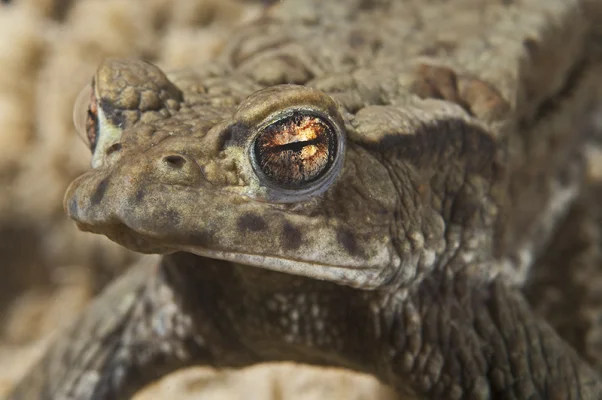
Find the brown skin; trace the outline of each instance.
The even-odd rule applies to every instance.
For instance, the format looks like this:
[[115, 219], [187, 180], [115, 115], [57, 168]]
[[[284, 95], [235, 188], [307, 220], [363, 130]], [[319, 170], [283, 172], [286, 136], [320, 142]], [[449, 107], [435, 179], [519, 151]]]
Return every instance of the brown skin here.
[[[589, 46], [588, 22], [575, 4], [558, 1], [547, 25], [529, 25], [548, 5], [532, 0], [516, 20], [510, 6], [493, 5], [484, 10], [461, 0], [448, 16], [445, 5], [425, 3], [413, 15], [394, 3], [344, 14], [356, 24], [352, 37], [343, 24], [334, 32], [329, 24], [341, 17], [324, 4], [314, 4], [319, 23], [313, 24], [289, 11], [295, 1], [276, 7], [274, 19], [261, 21], [234, 37], [218, 67], [167, 75], [143, 61], [106, 60], [96, 73], [87, 125], [95, 168], [74, 181], [65, 195], [65, 209], [81, 229], [102, 234], [135, 251], [165, 254], [158, 267], [139, 266], [109, 289], [18, 388], [12, 398], [125, 398], [143, 384], [169, 371], [191, 364], [240, 367], [264, 361], [285, 360], [344, 367], [371, 373], [409, 397], [442, 399], [471, 398], [600, 398], [602, 385], [597, 374], [541, 318], [533, 314], [518, 288], [582, 186], [581, 148], [600, 86], [598, 61]], [[471, 20], [474, 28], [449, 51], [433, 48], [431, 37], [437, 29], [454, 29]], [[409, 32], [401, 21], [416, 23], [436, 11], [447, 20]], [[291, 40], [245, 54], [246, 37], [267, 43], [284, 36]], [[275, 143], [277, 162], [263, 163], [257, 143]], [[373, 30], [376, 23], [407, 34], [407, 47], [391, 40], [391, 32]], [[525, 34], [538, 45], [525, 61]], [[503, 45], [492, 47], [504, 32]]]

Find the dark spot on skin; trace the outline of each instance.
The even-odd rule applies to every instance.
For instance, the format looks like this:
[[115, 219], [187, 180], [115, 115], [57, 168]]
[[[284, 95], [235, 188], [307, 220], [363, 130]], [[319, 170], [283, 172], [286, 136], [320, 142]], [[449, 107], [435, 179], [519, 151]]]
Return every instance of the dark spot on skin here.
[[174, 227], [179, 225], [181, 221], [181, 217], [179, 213], [176, 211], [172, 209], [168, 209], [163, 212], [161, 216], [165, 225], [173, 228]]
[[248, 135], [249, 128], [243, 123], [238, 122], [231, 125], [221, 132], [218, 142], [218, 150], [224, 150], [224, 149], [234, 145], [239, 145], [245, 142], [243, 141]]
[[344, 229], [337, 231], [337, 238], [338, 242], [342, 245], [349, 254], [354, 255], [360, 255], [361, 251], [359, 248], [355, 237], [351, 231]]
[[527, 51], [531, 56], [535, 55], [539, 48], [539, 44], [536, 39], [532, 38], [527, 38], [523, 40], [523, 45]]
[[116, 126], [122, 126], [123, 122], [124, 122], [124, 118], [122, 110], [115, 107], [112, 102], [106, 99], [102, 98], [100, 101], [100, 107], [103, 111], [106, 118], [111, 121], [112, 124]]
[[77, 212], [79, 208], [78, 209], [78, 204], [75, 198], [71, 198], [71, 199], [69, 202], [69, 215], [74, 216], [75, 216], [78, 214]]
[[238, 226], [239, 230], [244, 231], [248, 231], [255, 232], [264, 230], [268, 227], [263, 217], [252, 213], [247, 213], [240, 217], [238, 221]]
[[135, 198], [135, 202], [138, 203], [142, 201], [146, 195], [146, 191], [143, 189], [139, 189], [136, 193]]
[[301, 245], [303, 241], [301, 230], [289, 223], [285, 221], [283, 228], [281, 240], [281, 244], [284, 249], [290, 250], [294, 250], [298, 249]]
[[106, 191], [108, 184], [108, 178], [105, 178], [100, 182], [93, 195], [92, 195], [90, 200], [92, 205], [98, 205], [102, 200], [106, 192]]
[[196, 245], [207, 246], [214, 243], [213, 238], [215, 236], [212, 232], [203, 230], [204, 231], [196, 231], [187, 236], [189, 245]]
[[421, 168], [428, 163], [432, 162], [432, 155], [436, 155], [456, 153], [466, 161], [466, 168], [468, 173], [476, 173], [485, 177], [491, 177], [496, 160], [496, 153], [497, 145], [495, 139], [487, 132], [480, 127], [459, 119], [454, 118], [435, 121], [434, 123], [416, 128], [411, 135], [401, 135], [397, 133], [385, 134], [377, 141], [363, 143], [367, 148], [388, 154], [394, 154], [397, 158], [405, 160]]

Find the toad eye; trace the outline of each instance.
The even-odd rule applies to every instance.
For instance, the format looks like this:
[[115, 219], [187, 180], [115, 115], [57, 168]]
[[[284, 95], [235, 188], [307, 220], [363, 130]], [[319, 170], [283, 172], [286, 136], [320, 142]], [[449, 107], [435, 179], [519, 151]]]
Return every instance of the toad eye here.
[[340, 137], [333, 126], [327, 119], [309, 112], [296, 111], [291, 115], [286, 116], [264, 127], [256, 138], [253, 149], [255, 166], [270, 182], [283, 189], [302, 189], [312, 185], [330, 171], [338, 154]]
[[78, 134], [93, 153], [96, 146], [99, 126], [98, 125], [98, 109], [93, 85], [86, 85], [78, 95], [75, 102], [73, 112], [73, 122]]

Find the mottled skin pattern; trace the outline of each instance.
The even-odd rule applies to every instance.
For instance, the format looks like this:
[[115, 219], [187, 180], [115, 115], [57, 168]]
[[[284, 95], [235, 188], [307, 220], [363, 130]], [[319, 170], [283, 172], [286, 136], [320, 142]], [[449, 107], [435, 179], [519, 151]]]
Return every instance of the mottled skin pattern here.
[[[132, 250], [164, 254], [159, 266], [136, 266], [101, 295], [73, 328], [58, 341], [11, 395], [13, 399], [125, 399], [145, 383], [186, 365], [243, 366], [276, 359], [339, 366], [373, 374], [409, 398], [458, 399], [602, 399], [601, 377], [528, 304], [521, 293], [533, 264], [538, 260], [584, 185], [582, 151], [592, 130], [601, 84], [593, 4], [572, 0], [474, 1], [286, 1], [274, 6], [267, 17], [236, 32], [215, 64], [165, 75], [153, 65], [135, 60], [108, 60], [98, 68], [92, 97], [99, 111], [98, 140], [93, 149], [93, 169], [73, 182], [65, 196], [65, 209], [81, 229], [105, 235]], [[308, 110], [326, 119], [340, 135], [341, 149], [327, 180], [307, 190], [280, 190], [255, 171], [250, 149], [263, 127], [291, 110]]]

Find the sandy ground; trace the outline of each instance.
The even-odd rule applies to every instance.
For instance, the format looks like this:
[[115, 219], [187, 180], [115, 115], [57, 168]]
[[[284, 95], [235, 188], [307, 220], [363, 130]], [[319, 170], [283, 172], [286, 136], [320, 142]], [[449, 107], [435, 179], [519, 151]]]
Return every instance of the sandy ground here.
[[[15, 0], [0, 2], [0, 254], [2, 278], [0, 285], [0, 396], [5, 393], [37, 358], [51, 338], [74, 318], [106, 283], [139, 257], [99, 236], [79, 232], [63, 214], [62, 197], [68, 182], [88, 168], [91, 155], [72, 127], [72, 106], [79, 91], [88, 82], [100, 60], [110, 56], [144, 57], [167, 69], [203, 62], [213, 57], [232, 26], [255, 17], [261, 12], [261, 2], [254, 3], [231, 0], [101, 0]], [[393, 394], [370, 377], [339, 371], [288, 365], [278, 366], [260, 366], [241, 371], [216, 371], [201, 368], [183, 371], [158, 382], [137, 395], [139, 400], [160, 399], [393, 399]]]

